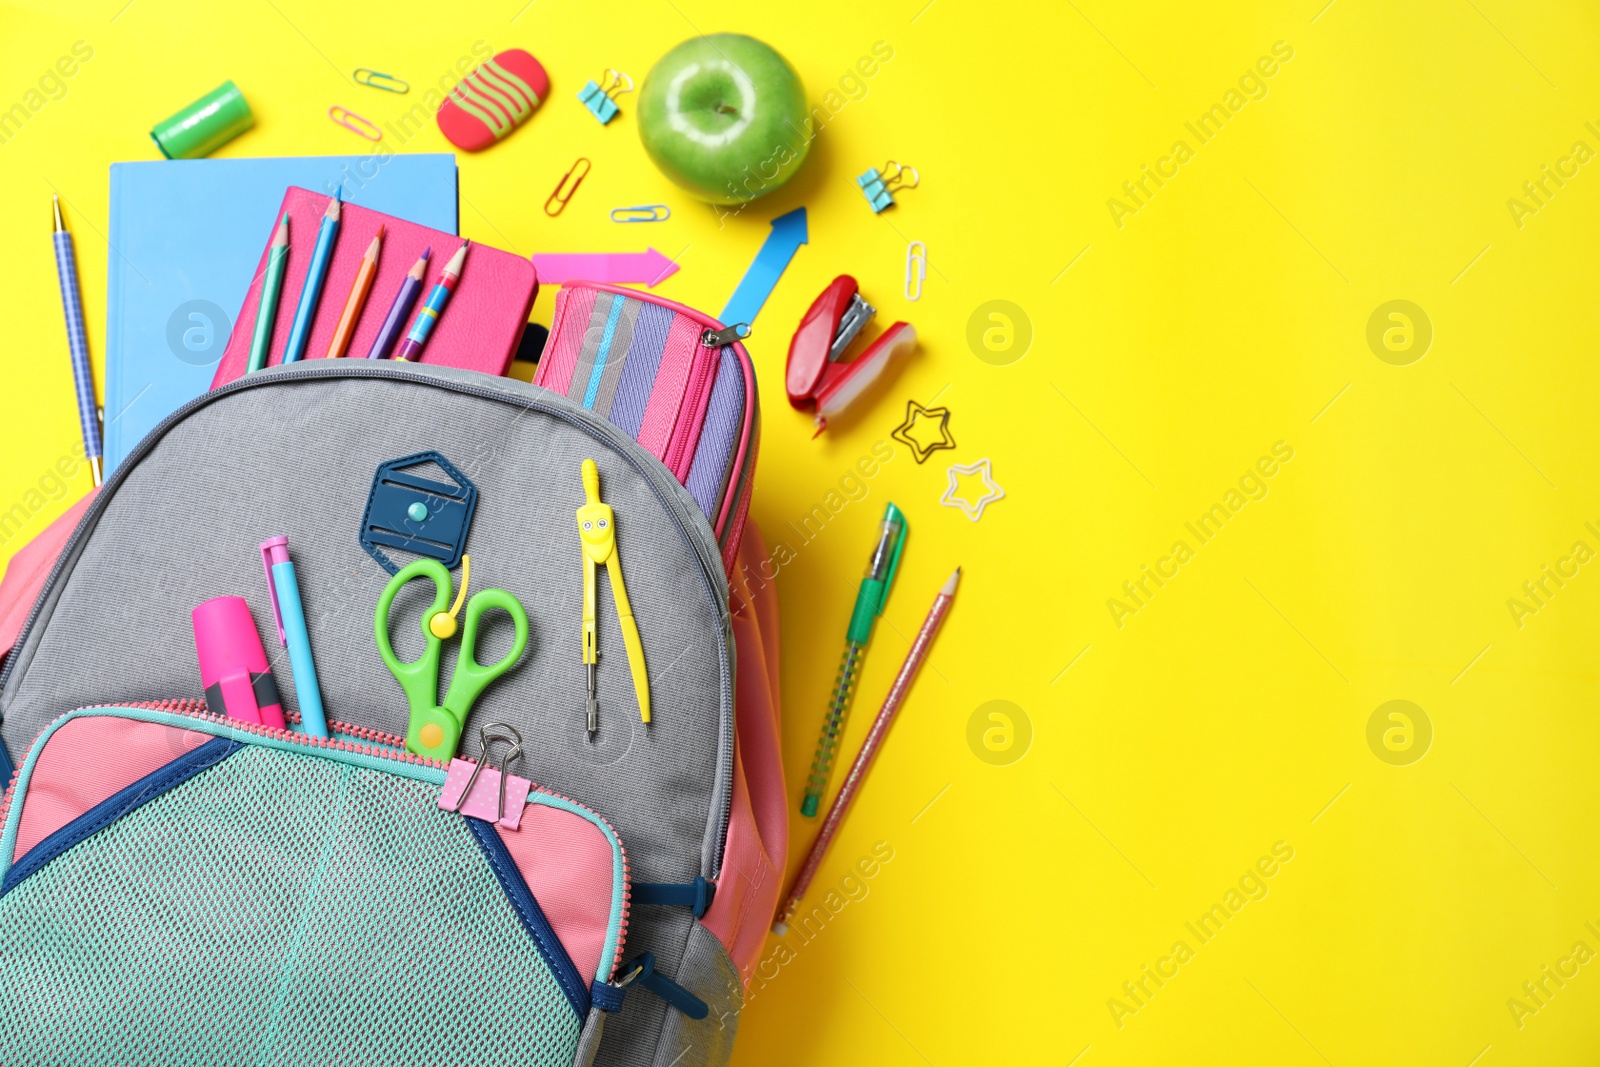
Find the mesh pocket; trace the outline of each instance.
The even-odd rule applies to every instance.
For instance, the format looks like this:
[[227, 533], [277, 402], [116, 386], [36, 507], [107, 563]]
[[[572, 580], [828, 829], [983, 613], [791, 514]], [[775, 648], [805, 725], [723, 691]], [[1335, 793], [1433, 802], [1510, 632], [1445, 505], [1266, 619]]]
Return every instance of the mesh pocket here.
[[0, 899], [0, 1061], [6, 1064], [431, 1065], [569, 1065], [575, 1055], [581, 1021], [462, 819], [438, 810], [434, 786], [301, 753], [247, 745], [190, 780], [146, 802], [22, 880]]

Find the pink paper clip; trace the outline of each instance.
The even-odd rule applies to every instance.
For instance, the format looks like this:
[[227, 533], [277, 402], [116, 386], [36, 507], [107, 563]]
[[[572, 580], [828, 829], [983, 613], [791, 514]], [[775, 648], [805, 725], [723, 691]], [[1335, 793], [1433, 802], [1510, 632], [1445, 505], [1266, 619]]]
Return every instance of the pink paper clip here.
[[328, 115], [332, 121], [373, 142], [382, 140], [382, 131], [371, 121], [342, 107], [334, 106], [329, 108]]
[[[481, 752], [477, 764], [459, 757], [452, 759], [438, 802], [441, 809], [491, 822], [512, 830], [518, 829], [527, 798], [533, 787], [531, 781], [508, 772], [522, 754], [520, 733], [507, 724], [489, 724], [480, 729]], [[509, 745], [497, 765], [491, 762], [490, 747], [493, 741], [501, 741]]]

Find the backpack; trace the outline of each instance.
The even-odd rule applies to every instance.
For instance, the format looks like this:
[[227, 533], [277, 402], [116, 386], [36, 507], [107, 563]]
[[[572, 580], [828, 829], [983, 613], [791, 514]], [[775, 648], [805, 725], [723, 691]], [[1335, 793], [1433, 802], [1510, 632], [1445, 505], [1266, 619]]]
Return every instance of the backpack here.
[[[777, 903], [787, 831], [777, 727], [776, 615], [769, 585], [745, 577], [766, 550], [746, 520], [759, 419], [748, 356], [737, 343], [700, 344], [721, 325], [649, 295], [572, 285], [563, 291], [539, 376], [587, 365], [582, 397], [464, 371], [363, 360], [314, 361], [254, 374], [190, 402], [149, 434], [99, 494], [66, 544], [0, 678], [0, 741], [18, 764], [0, 827], [0, 994], [10, 1003], [78, 997], [77, 1019], [35, 1019], [41, 1048], [71, 1061], [136, 1005], [149, 1049], [173, 1050], [179, 1029], [200, 1049], [295, 1062], [322, 1049], [364, 1047], [376, 1062], [715, 1064], [726, 1062], [749, 978]], [[507, 589], [527, 608], [530, 638], [520, 663], [477, 699], [457, 753], [471, 761], [482, 726], [505, 723], [522, 735], [521, 760], [499, 779], [534, 783], [517, 831], [440, 808], [448, 770], [400, 750], [408, 707], [374, 647], [370, 613], [390, 574], [361, 544], [382, 468], [435, 453], [474, 487], [476, 501], [464, 539], [475, 586]], [[289, 535], [333, 737], [323, 745], [209, 715], [201, 702], [189, 609], [214, 595], [245, 594], [261, 634], [274, 631], [256, 544], [272, 534]], [[585, 501], [579, 464], [597, 461], [651, 681], [653, 723], [640, 724], [609, 582], [598, 583], [600, 733], [587, 740], [579, 630], [582, 576], [573, 511]], [[421, 644], [395, 626], [396, 653], [409, 660]], [[126, 951], [108, 968], [104, 941], [114, 928]], [[297, 719], [294, 689], [282, 667], [282, 705]], [[316, 820], [337, 798], [337, 833]], [[587, 337], [600, 306], [611, 332]], [[519, 1011], [499, 1015], [514, 983]], [[182, 971], [184, 982], [143, 981]]]

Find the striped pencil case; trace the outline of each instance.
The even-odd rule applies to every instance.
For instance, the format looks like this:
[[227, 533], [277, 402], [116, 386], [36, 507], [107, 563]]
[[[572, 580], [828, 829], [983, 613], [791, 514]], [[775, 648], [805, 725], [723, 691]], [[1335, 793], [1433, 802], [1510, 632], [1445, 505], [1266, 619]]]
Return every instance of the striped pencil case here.
[[731, 573], [748, 512], [751, 482], [759, 438], [759, 415], [753, 367], [743, 344], [714, 336], [725, 329], [719, 321], [678, 303], [622, 287], [591, 282], [568, 282], [557, 296], [551, 331], [533, 383], [563, 395], [613, 422], [664, 463], [694, 497], [717, 536], [725, 568]]

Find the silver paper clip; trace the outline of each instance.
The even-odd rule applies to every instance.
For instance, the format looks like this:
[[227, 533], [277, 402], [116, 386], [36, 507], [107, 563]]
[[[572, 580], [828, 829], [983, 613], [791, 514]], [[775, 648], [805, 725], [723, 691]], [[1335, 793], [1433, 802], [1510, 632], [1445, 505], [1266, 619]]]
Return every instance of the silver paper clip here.
[[618, 207], [611, 210], [610, 217], [613, 222], [624, 223], [643, 223], [665, 221], [671, 217], [670, 208], [664, 204], [645, 205]]
[[[499, 774], [499, 785], [494, 821], [496, 825], [503, 819], [506, 781], [514, 765], [522, 756], [522, 740], [517, 730], [506, 724], [487, 724], [480, 729], [480, 757], [456, 803], [447, 810], [457, 813], [470, 795], [478, 775], [487, 764]], [[491, 764], [490, 747], [493, 741], [502, 741], [510, 745], [498, 765]]]
[[353, 75], [353, 79], [357, 84], [398, 94], [403, 94], [409, 91], [409, 84], [403, 80], [386, 73], [374, 71], [367, 68], [358, 68]]
[[925, 244], [920, 241], [912, 241], [908, 244], [905, 273], [905, 296], [908, 301], [916, 301], [920, 299], [927, 270], [927, 252]]

